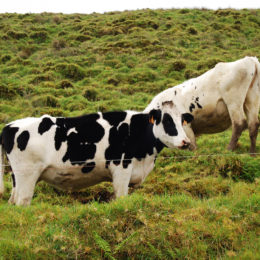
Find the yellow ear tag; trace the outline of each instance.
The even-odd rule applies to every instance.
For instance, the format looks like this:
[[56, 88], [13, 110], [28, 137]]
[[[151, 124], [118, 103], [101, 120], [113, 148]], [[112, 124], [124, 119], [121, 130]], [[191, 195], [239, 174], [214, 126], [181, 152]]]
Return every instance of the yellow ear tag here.
[[154, 124], [154, 120], [153, 115], [149, 120], [150, 123]]
[[184, 126], [187, 125], [187, 121], [184, 120], [183, 124]]

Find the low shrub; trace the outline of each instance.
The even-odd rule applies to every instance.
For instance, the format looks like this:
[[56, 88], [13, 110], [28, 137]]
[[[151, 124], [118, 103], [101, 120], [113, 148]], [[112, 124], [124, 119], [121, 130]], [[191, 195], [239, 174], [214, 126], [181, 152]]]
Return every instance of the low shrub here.
[[18, 40], [24, 38], [28, 37], [28, 36], [27, 34], [23, 32], [19, 32], [11, 30], [10, 30], [6, 32], [8, 33], [7, 34], [9, 38], [16, 39]]
[[176, 60], [168, 62], [167, 66], [167, 70], [170, 72], [171, 71], [181, 71], [186, 68], [186, 64], [185, 61], [181, 60]]
[[83, 42], [93, 39], [92, 38], [90, 35], [80, 34], [78, 35], [73, 36], [73, 37], [76, 41]]
[[83, 79], [86, 75], [85, 71], [78, 65], [72, 63], [72, 64], [65, 63], [61, 63], [55, 66], [55, 70], [65, 77], [76, 81]]
[[100, 68], [89, 68], [91, 69], [87, 69], [86, 72], [86, 76], [89, 77], [95, 77], [101, 73], [102, 71], [102, 69]]
[[59, 106], [59, 102], [58, 99], [50, 95], [45, 95], [43, 96], [35, 97], [32, 99], [32, 103], [33, 107], [57, 107]]
[[120, 61], [117, 59], [108, 59], [110, 60], [105, 60], [104, 63], [106, 66], [109, 66], [113, 68], [119, 68], [121, 65]]
[[22, 47], [20, 52], [18, 53], [19, 57], [21, 57], [23, 59], [28, 59], [37, 49], [38, 48], [34, 45], [30, 45], [32, 44], [25, 46]]
[[39, 43], [44, 42], [49, 38], [49, 34], [45, 31], [35, 31], [37, 32], [33, 32], [30, 34], [30, 38], [35, 40], [35, 41]]
[[8, 54], [4, 54], [6, 55], [2, 55], [0, 59], [2, 61], [0, 62], [4, 64], [12, 59], [12, 56]]
[[70, 88], [74, 88], [73, 84], [68, 80], [62, 80], [62, 81], [58, 83], [57, 87], [63, 89]]
[[41, 75], [37, 75], [29, 82], [36, 85], [40, 83], [41, 82], [45, 81], [49, 81], [53, 80], [53, 76], [50, 74], [39, 74]]
[[95, 56], [89, 56], [91, 57], [87, 57], [84, 61], [84, 66], [88, 66], [89, 67], [96, 63], [97, 60]]
[[198, 31], [193, 27], [188, 27], [187, 30], [189, 34], [193, 35], [197, 35], [198, 33]]
[[89, 88], [85, 90], [84, 89], [83, 96], [84, 97], [88, 100], [91, 101], [96, 101], [98, 96], [98, 92], [94, 89], [93, 88]]
[[59, 39], [54, 39], [52, 43], [52, 47], [56, 50], [59, 50], [65, 48], [67, 45], [66, 41], [64, 40], [66, 39], [61, 38]]
[[194, 71], [189, 69], [187, 70], [186, 70], [184, 74], [186, 80], [187, 79], [188, 79], [196, 77], [200, 75], [201, 74], [197, 71]]
[[5, 99], [10, 99], [16, 96], [17, 94], [15, 90], [12, 86], [8, 86], [4, 84], [1, 84], [0, 87], [0, 98]]

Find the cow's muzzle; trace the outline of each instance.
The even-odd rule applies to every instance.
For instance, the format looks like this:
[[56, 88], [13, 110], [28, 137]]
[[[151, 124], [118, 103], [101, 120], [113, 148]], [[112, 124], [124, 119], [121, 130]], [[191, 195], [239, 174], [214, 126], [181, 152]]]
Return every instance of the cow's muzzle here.
[[189, 148], [190, 144], [190, 142], [185, 140], [183, 140], [182, 143], [182, 145], [177, 148], [183, 149], [185, 149]]

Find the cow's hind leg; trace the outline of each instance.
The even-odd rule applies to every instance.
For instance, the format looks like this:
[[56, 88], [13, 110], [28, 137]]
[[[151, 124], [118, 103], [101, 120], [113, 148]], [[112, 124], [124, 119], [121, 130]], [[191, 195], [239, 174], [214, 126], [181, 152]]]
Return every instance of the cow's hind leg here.
[[12, 204], [12, 202], [18, 205], [25, 206], [30, 205], [32, 197], [33, 197], [35, 186], [40, 176], [41, 172], [40, 170], [33, 167], [31, 168], [27, 168], [23, 169], [22, 168], [15, 170], [13, 170], [15, 178], [15, 188], [11, 197], [10, 199]]
[[15, 189], [16, 185], [15, 176], [12, 172], [11, 178], [12, 176], [12, 181], [13, 187], [12, 188], [11, 195], [8, 202], [10, 204], [15, 204]]
[[256, 151], [256, 142], [258, 133], [259, 123], [258, 115], [260, 106], [260, 96], [257, 83], [259, 84], [258, 81], [249, 89], [246, 99], [245, 104], [245, 111], [247, 118], [249, 133], [251, 143], [250, 152], [252, 155], [257, 152]]
[[[224, 92], [222, 95], [225, 103], [226, 103], [231, 121], [232, 125], [232, 134], [230, 142], [228, 146], [228, 149], [234, 151], [237, 146], [237, 144], [238, 140], [242, 133], [247, 127], [247, 123], [245, 114], [243, 106], [245, 99], [246, 93], [241, 93], [241, 95], [237, 96], [232, 92], [227, 95]], [[236, 98], [235, 103], [233, 99], [231, 98]]]
[[247, 124], [246, 119], [244, 115], [244, 111], [242, 110], [237, 110], [240, 112], [236, 112], [232, 111], [231, 113], [232, 129], [232, 136], [230, 142], [228, 146], [228, 149], [233, 151], [234, 150], [236, 149], [238, 140], [244, 130], [247, 128]]

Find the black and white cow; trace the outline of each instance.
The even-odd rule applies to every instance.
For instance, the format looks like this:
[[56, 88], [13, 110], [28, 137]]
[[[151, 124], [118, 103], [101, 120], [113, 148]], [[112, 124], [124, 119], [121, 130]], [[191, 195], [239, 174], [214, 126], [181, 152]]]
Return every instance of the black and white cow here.
[[[175, 147], [184, 148], [188, 147], [190, 142], [181, 126], [184, 121], [189, 121], [193, 118], [188, 114], [180, 114], [171, 100], [162, 103], [160, 109], [154, 109], [148, 113], [141, 113], [133, 111], [112, 112], [91, 114], [79, 117], [67, 118], [59, 117], [57, 118], [45, 115], [40, 118], [27, 118], [14, 121], [4, 127], [0, 140], [1, 165], [3, 162], [4, 149], [13, 171], [13, 189], [9, 202], [18, 205], [29, 205], [33, 196], [35, 185], [38, 181], [43, 180], [56, 187], [67, 190], [78, 190], [105, 181], [112, 181], [116, 197], [127, 195], [129, 185], [136, 185], [141, 184], [154, 167], [156, 156], [164, 146], [171, 148]], [[0, 194], [3, 193], [3, 167], [0, 176]]]
[[167, 89], [155, 96], [151, 102], [144, 111], [147, 113], [166, 100], [172, 100], [182, 113], [189, 112], [195, 117], [191, 124], [187, 124], [184, 129], [191, 142], [190, 148], [196, 148], [196, 141], [195, 136], [206, 133], [216, 133], [221, 132], [232, 126], [232, 136], [228, 148], [232, 150], [236, 148], [238, 140], [243, 130], [248, 127], [251, 141], [250, 153], [254, 154], [256, 150], [256, 141], [258, 132], [259, 122], [258, 116], [260, 105], [260, 65], [257, 58], [253, 57], [247, 57], [233, 62], [219, 63], [212, 69], [203, 74], [197, 78], [193, 78], [177, 86]]

